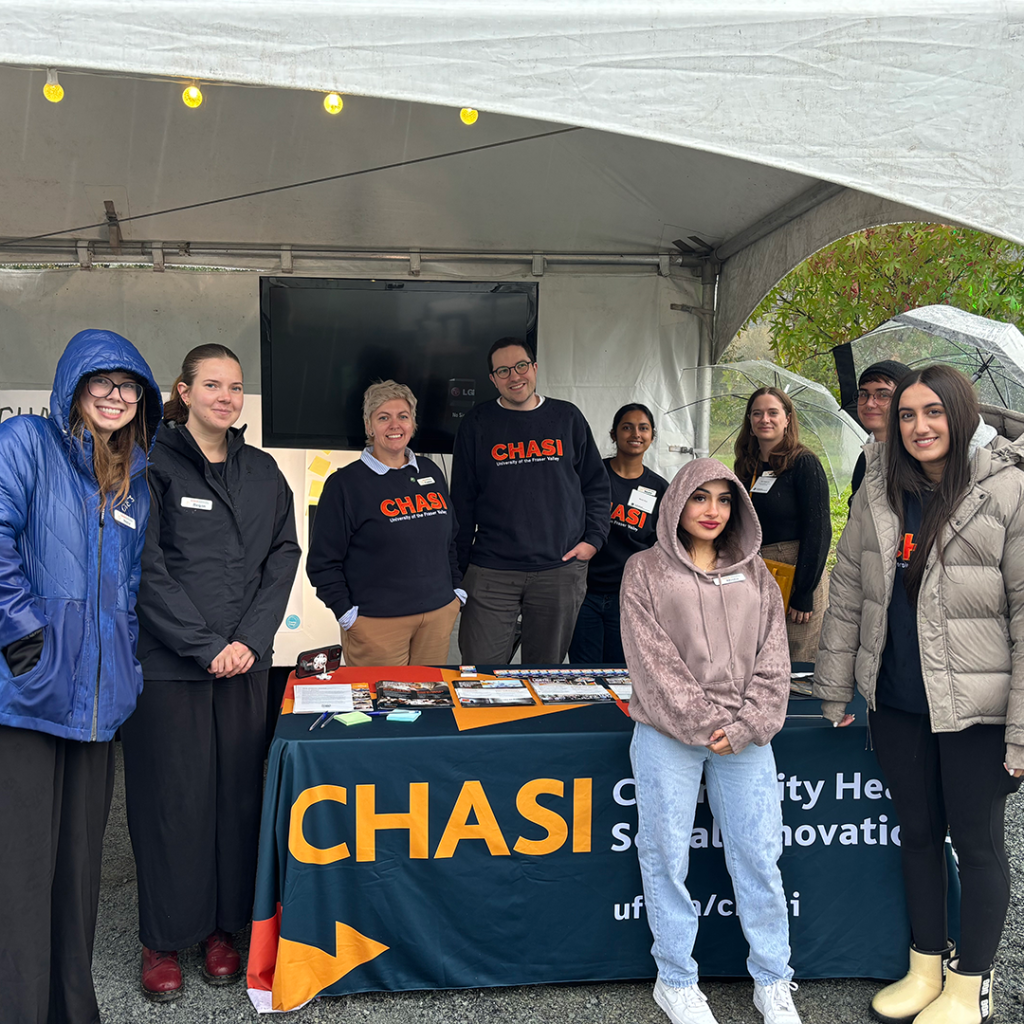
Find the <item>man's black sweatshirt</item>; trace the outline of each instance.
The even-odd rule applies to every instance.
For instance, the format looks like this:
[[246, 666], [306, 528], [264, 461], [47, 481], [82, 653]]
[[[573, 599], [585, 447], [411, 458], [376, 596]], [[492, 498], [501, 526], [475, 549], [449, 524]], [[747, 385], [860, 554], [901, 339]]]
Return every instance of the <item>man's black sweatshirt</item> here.
[[580, 410], [570, 402], [549, 398], [530, 411], [505, 410], [496, 400], [477, 405], [464, 417], [455, 442], [452, 473], [452, 500], [459, 524], [457, 543], [459, 565], [463, 572], [469, 563], [498, 570], [540, 571], [562, 566], [562, 556], [583, 540], [600, 549], [608, 536], [610, 491], [607, 475], [589, 427]]

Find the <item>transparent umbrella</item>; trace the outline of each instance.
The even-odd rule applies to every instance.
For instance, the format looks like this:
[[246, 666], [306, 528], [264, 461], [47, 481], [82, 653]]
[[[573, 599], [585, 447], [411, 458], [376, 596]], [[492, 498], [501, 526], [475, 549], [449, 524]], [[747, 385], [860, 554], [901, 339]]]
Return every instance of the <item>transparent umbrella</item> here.
[[753, 360], [683, 369], [683, 383], [687, 390], [702, 397], [671, 412], [689, 411], [692, 419], [706, 424], [709, 454], [731, 467], [733, 460], [733, 444], [743, 421], [747, 401], [752, 393], [761, 387], [772, 386], [781, 390], [793, 401], [799, 423], [801, 440], [820, 458], [834, 493], [839, 495], [848, 484], [866, 434], [840, 406], [826, 387], [769, 362]]
[[993, 320], [947, 305], [931, 305], [899, 314], [861, 337], [833, 349], [840, 384], [843, 409], [855, 410], [858, 376], [872, 363], [886, 359], [894, 359], [912, 367], [938, 362], [956, 367], [973, 380], [981, 403], [1024, 413], [1024, 336], [1014, 325]]

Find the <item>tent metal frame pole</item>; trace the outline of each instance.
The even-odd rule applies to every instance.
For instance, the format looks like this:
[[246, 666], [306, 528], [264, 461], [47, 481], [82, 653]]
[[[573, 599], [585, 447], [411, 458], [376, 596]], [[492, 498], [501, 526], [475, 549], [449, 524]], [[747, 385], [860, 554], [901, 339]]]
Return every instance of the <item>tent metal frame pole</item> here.
[[[710, 449], [710, 427], [712, 372], [714, 360], [714, 315], [699, 315], [699, 343], [698, 366], [696, 377], [697, 395], [694, 447], [695, 458], [709, 457]], [[701, 270], [702, 298], [700, 303], [703, 310], [712, 311], [717, 308], [717, 286], [721, 265], [716, 261], [704, 260]]]
[[[362, 250], [322, 247], [278, 246], [167, 242], [130, 243], [122, 239], [117, 252], [104, 241], [92, 240], [88, 242], [93, 265], [152, 264], [154, 251], [161, 248], [168, 269], [173, 265], [184, 267], [234, 267], [275, 272], [286, 263], [291, 264], [285, 272], [301, 273], [298, 261], [406, 264], [407, 272], [414, 275], [431, 263], [521, 263], [530, 267], [534, 272], [556, 266], [602, 266], [647, 267], [664, 274], [666, 267], [700, 269], [708, 260], [674, 253], [471, 251]], [[53, 264], [80, 265], [79, 247], [86, 240], [68, 239], [57, 242], [23, 243], [13, 239], [0, 243], [0, 264]], [[261, 266], [238, 266], [240, 260], [265, 264]], [[282, 255], [287, 249], [287, 261]]]

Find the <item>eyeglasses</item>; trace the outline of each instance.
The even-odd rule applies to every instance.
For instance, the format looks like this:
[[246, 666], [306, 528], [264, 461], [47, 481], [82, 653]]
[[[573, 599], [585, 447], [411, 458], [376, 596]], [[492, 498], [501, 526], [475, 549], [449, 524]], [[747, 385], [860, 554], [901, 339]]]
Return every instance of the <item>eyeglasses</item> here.
[[87, 389], [90, 395], [96, 398], [106, 398], [116, 389], [121, 399], [128, 404], [137, 404], [143, 396], [143, 387], [135, 381], [126, 381], [116, 385], [110, 378], [98, 375], [88, 378]]
[[891, 401], [894, 392], [892, 390], [882, 389], [872, 392], [861, 389], [857, 393], [857, 400], [859, 404], [868, 404], [872, 399], [879, 405], [886, 405]]
[[513, 369], [520, 375], [524, 375], [533, 364], [528, 360], [521, 360], [512, 367], [506, 366], [495, 367], [492, 371], [493, 375], [501, 379], [508, 378]]

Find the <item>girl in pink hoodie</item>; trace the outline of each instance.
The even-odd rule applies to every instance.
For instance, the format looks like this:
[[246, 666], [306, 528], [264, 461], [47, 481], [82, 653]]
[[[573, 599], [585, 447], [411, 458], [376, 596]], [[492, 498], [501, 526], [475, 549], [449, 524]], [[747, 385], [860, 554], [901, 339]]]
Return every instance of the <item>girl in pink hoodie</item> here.
[[658, 973], [653, 998], [675, 1024], [716, 1024], [698, 983], [698, 970], [692, 954], [699, 919], [686, 886], [690, 840], [701, 779], [723, 836], [726, 861], [734, 885], [737, 912], [750, 947], [747, 967], [754, 980], [754, 1002], [767, 1024], [800, 1024], [792, 999], [787, 907], [777, 862], [782, 850], [782, 818], [770, 740], [784, 725], [791, 672], [781, 592], [760, 558], [761, 530], [749, 498], [733, 473], [715, 459], [699, 459], [679, 471], [662, 500], [657, 544], [627, 561], [621, 588], [622, 639], [634, 689], [629, 710], [636, 723], [631, 748], [639, 818], [637, 845]]

